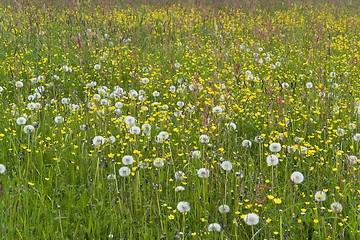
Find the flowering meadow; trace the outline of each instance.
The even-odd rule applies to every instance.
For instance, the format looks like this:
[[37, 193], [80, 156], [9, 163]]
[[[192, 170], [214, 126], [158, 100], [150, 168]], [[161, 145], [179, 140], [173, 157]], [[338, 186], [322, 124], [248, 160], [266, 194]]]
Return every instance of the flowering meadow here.
[[274, 239], [360, 239], [360, 156], [359, 152], [360, 130], [360, 84], [359, 80], [360, 14], [357, 1], [205, 1], [127, 1], [38, 1], [10, 1], [1, 5], [0, 19], [0, 239]]

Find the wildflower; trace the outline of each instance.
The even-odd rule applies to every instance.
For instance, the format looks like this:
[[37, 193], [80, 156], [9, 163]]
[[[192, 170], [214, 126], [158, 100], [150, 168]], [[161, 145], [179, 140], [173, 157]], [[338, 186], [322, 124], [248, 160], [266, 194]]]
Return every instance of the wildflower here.
[[146, 78], [142, 78], [141, 82], [144, 84], [145, 84], [149, 83], [149, 79], [145, 77]]
[[356, 128], [356, 124], [352, 123], [349, 124], [349, 129], [352, 130], [354, 130]]
[[326, 193], [322, 191], [317, 191], [315, 195], [315, 201], [319, 202], [320, 201], [325, 201], [326, 199]]
[[125, 155], [122, 159], [122, 163], [125, 165], [129, 165], [133, 163], [134, 162], [134, 158], [133, 157], [129, 155]]
[[180, 68], [181, 64], [178, 62], [177, 62], [173, 65], [177, 68]]
[[276, 166], [279, 162], [279, 160], [277, 156], [275, 155], [268, 155], [266, 161], [267, 161], [267, 165], [268, 164], [271, 166]]
[[155, 159], [154, 160], [153, 165], [156, 167], [163, 167], [164, 165], [165, 164], [163, 159], [161, 158], [157, 158]]
[[113, 174], [109, 174], [107, 177], [108, 180], [115, 180], [116, 178], [117, 177]]
[[121, 177], [126, 177], [130, 175], [131, 170], [127, 167], [122, 167], [119, 169], [119, 173]]
[[235, 123], [231, 122], [227, 124], [224, 125], [229, 129], [232, 130], [236, 130], [237, 126]]
[[354, 141], [360, 141], [360, 133], [356, 133], [353, 137]]
[[156, 140], [157, 143], [164, 143], [169, 137], [169, 133], [168, 133], [164, 131], [163, 131], [159, 133], [155, 140]]
[[243, 140], [242, 142], [242, 146], [248, 148], [250, 148], [252, 144], [253, 143], [249, 140]]
[[246, 224], [251, 226], [256, 225], [259, 223], [259, 216], [257, 214], [253, 213], [251, 213], [247, 214], [244, 218], [244, 220]]
[[218, 114], [223, 112], [223, 108], [222, 110], [221, 106], [217, 106], [213, 108], [213, 112], [215, 113], [219, 113]]
[[230, 171], [233, 167], [232, 163], [228, 161], [223, 161], [225, 162], [222, 162], [220, 166], [221, 166], [223, 170], [228, 171]]
[[207, 135], [201, 135], [199, 139], [200, 142], [203, 143], [209, 143], [210, 139], [211, 138]]
[[95, 136], [93, 139], [93, 144], [97, 146], [105, 143], [105, 141], [104, 137], [100, 136]]
[[281, 145], [278, 143], [271, 143], [269, 147], [270, 151], [273, 152], [277, 153], [278, 152], [281, 150]]
[[350, 155], [349, 158], [351, 164], [357, 164], [357, 157], [353, 155]]
[[0, 164], [0, 174], [4, 174], [5, 170], [6, 172], [6, 167], [2, 164]]
[[219, 209], [218, 209], [221, 214], [230, 212], [230, 207], [227, 205], [223, 205], [219, 206]]
[[62, 98], [61, 103], [64, 104], [69, 104], [70, 102], [70, 98]]
[[294, 183], [299, 184], [303, 182], [304, 181], [304, 177], [302, 173], [297, 171], [296, 171], [292, 173], [291, 178], [291, 179]]
[[344, 129], [340, 128], [338, 128], [336, 132], [336, 135], [340, 136], [344, 136], [346, 132]]
[[255, 137], [255, 142], [258, 143], [262, 143], [264, 141], [264, 137], [260, 135], [259, 135]]
[[175, 173], [175, 179], [178, 180], [183, 180], [185, 175], [182, 171], [179, 171]]
[[25, 134], [27, 134], [33, 131], [34, 129], [35, 128], [31, 125], [26, 125], [23, 130]]
[[197, 159], [200, 158], [201, 158], [201, 152], [197, 150], [195, 151], [194, 151], [191, 153], [192, 157]]
[[56, 116], [58, 117], [54, 117], [56, 118], [54, 119], [56, 123], [62, 123], [64, 120], [65, 119], [61, 116]]
[[125, 116], [124, 122], [126, 125], [133, 126], [134, 125], [136, 120], [135, 119], [135, 118], [131, 116], [127, 116], [126, 118]]
[[313, 87], [313, 83], [312, 82], [308, 82], [307, 84], [306, 82], [306, 87], [309, 89]]
[[176, 187], [175, 188], [175, 192], [180, 192], [185, 190], [186, 189], [182, 186], [178, 186]]
[[24, 125], [26, 122], [27, 121], [26, 118], [22, 117], [18, 117], [20, 118], [17, 118], [16, 123], [19, 125]]
[[132, 126], [130, 129], [130, 133], [133, 134], [139, 135], [141, 131], [141, 129], [140, 128], [136, 126]]
[[198, 177], [203, 178], [208, 178], [210, 174], [210, 171], [208, 169], [204, 168], [200, 168], [197, 172]]
[[215, 231], [219, 232], [221, 231], [221, 227], [220, 224], [216, 223], [213, 223], [208, 226], [208, 231], [210, 232]]
[[16, 81], [15, 83], [15, 87], [19, 88], [23, 87], [23, 82], [19, 81]]
[[190, 210], [190, 204], [188, 202], [182, 201], [178, 203], [177, 206], [177, 210], [182, 213], [187, 212], [191, 211]]
[[288, 89], [290, 85], [288, 83], [284, 82], [283, 84], [282, 82], [282, 86], [284, 89]]
[[330, 207], [332, 208], [330, 209], [336, 213], [336, 214], [341, 212], [343, 209], [343, 207], [341, 203], [335, 202], [333, 203], [332, 203]]
[[331, 78], [335, 78], [336, 76], [336, 72], [330, 72], [330, 76]]
[[151, 125], [146, 123], [142, 125], [141, 129], [143, 130], [142, 134], [148, 136], [152, 135], [151, 134]]

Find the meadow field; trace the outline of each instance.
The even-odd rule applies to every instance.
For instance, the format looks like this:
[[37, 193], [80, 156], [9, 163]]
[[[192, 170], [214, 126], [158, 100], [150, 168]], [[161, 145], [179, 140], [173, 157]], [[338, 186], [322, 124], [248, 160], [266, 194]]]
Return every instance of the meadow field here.
[[360, 130], [360, 82], [359, 78], [360, 44], [360, 2], [347, 0], [290, 1], [216, 1], [195, 0], [183, 1], [115, 1], [3, 0], [0, 6], [0, 239], [220, 239], [224, 240], [263, 239], [360, 239], [360, 156], [359, 152]]

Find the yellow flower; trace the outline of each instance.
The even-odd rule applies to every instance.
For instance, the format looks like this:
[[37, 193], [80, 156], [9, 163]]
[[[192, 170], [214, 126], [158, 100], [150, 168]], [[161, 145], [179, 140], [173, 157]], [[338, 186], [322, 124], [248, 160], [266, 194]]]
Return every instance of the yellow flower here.
[[314, 221], [313, 221], [315, 224], [319, 222], [319, 220], [318, 219], [314, 219]]
[[174, 218], [174, 215], [171, 214], [167, 217], [171, 220], [175, 219]]
[[281, 202], [282, 202], [280, 198], [275, 198], [274, 200], [275, 204], [281, 204]]

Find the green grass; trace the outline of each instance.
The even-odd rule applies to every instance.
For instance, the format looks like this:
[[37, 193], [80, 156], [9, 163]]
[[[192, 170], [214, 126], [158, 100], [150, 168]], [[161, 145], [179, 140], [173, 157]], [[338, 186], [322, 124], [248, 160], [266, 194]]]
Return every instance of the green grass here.
[[[358, 58], [360, 43], [358, 26], [360, 21], [357, 1], [328, 1], [319, 2], [307, 1], [302, 2], [190, 1], [186, 4], [158, 1], [102, 1], [96, 2], [70, 1], [65, 4], [55, 1], [51, 4], [44, 2], [3, 2], [0, 16], [0, 85], [3, 89], [0, 95], [0, 164], [7, 169], [0, 176], [0, 239], [7, 239], [233, 239], [358, 239], [360, 232], [358, 221], [360, 205], [359, 170], [359, 117], [360, 111]], [[296, 184], [290, 179], [294, 171], [303, 173], [304, 181]], [[134, 134], [127, 120], [132, 115], [141, 134]], [[280, 162], [274, 166], [267, 165], [267, 156], [277, 154]], [[250, 212], [259, 215], [259, 222], [250, 227], [248, 220]], [[191, 209], [183, 213], [177, 207], [180, 202], [188, 202]], [[132, 156], [135, 161], [127, 166], [121, 161], [126, 154]], [[270, 143], [279, 143], [282, 148], [278, 153], [270, 151]], [[323, 191], [327, 196], [324, 201], [316, 201], [318, 191]], [[208, 230], [211, 223], [219, 223], [220, 232]], [[130, 174], [124, 178], [118, 170], [128, 166]], [[330, 207], [335, 202], [342, 204], [342, 211], [336, 211]], [[222, 214], [218, 208], [226, 204], [231, 211]], [[231, 170], [223, 170], [225, 160], [232, 164]], [[209, 142], [201, 143], [200, 135], [208, 135]], [[143, 130], [145, 123], [152, 125], [149, 134]], [[198, 169], [206, 168], [203, 177], [199, 177]], [[97, 144], [93, 142], [96, 136], [104, 137]], [[20, 117], [25, 117], [27, 123], [19, 125]], [[244, 140], [251, 140], [251, 146], [246, 146]]]

